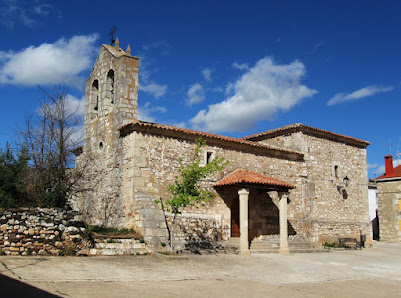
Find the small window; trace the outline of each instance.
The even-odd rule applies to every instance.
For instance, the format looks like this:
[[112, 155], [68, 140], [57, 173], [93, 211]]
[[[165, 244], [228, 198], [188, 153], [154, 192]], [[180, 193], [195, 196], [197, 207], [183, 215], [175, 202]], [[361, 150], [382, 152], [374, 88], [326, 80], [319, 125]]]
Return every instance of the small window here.
[[102, 150], [104, 146], [103, 142], [101, 142], [103, 141], [99, 142], [99, 149]]
[[114, 72], [112, 69], [108, 71], [107, 78], [107, 82], [106, 91], [107, 89], [109, 99], [111, 104], [115, 103], [114, 102], [114, 95], [115, 97], [114, 90]]
[[94, 80], [92, 86], [92, 95], [94, 107], [95, 112], [96, 111], [98, 111], [99, 107], [99, 85], [98, 80]]
[[206, 151], [205, 153], [204, 160], [204, 164], [206, 165], [213, 161], [213, 160], [215, 157], [215, 152], [213, 151]]
[[334, 174], [335, 178], [339, 178], [340, 174], [339, 176], [339, 167], [340, 166], [336, 165], [334, 167]]
[[213, 160], [212, 155], [213, 157], [213, 152], [206, 152], [206, 164], [208, 164]]

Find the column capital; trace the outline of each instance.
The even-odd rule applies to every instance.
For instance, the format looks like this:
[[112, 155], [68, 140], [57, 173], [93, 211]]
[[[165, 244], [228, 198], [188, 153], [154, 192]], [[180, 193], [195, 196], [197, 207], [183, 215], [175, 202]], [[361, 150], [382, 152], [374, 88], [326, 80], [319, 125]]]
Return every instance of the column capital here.
[[249, 195], [249, 189], [243, 188], [239, 190], [238, 189], [238, 194], [241, 195]]
[[288, 192], [278, 192], [279, 197], [280, 201], [282, 199], [288, 199], [290, 195], [291, 194], [287, 191]]

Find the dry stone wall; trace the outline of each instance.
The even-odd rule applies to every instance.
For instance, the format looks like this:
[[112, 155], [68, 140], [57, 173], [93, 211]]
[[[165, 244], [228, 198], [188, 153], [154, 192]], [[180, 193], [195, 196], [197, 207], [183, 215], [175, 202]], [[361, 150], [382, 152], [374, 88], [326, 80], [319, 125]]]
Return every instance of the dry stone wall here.
[[80, 213], [73, 211], [67, 211], [55, 209], [18, 209], [0, 210], [0, 249], [1, 253], [9, 255], [49, 255], [74, 254], [78, 251], [91, 245], [84, 238], [85, 226], [80, 217]]

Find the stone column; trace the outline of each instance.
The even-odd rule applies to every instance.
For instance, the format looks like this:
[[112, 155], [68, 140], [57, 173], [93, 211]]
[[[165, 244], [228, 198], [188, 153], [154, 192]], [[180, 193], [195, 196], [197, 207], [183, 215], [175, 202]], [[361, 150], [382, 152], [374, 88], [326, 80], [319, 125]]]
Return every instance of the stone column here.
[[287, 206], [289, 194], [288, 192], [282, 192], [278, 194], [280, 199], [279, 205], [279, 209], [280, 231], [280, 246], [279, 253], [282, 254], [289, 254], [288, 240], [288, 236], [287, 215]]
[[249, 255], [250, 253], [249, 249], [248, 236], [248, 202], [249, 190], [244, 188], [238, 191], [240, 203], [240, 254], [245, 255]]

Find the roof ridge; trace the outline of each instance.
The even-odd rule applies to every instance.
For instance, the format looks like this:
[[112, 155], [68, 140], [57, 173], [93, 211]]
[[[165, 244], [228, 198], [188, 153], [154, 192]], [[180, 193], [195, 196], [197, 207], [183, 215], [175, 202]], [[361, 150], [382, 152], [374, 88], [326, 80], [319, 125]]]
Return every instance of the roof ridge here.
[[321, 129], [303, 124], [304, 123], [296, 123], [287, 125], [277, 128], [258, 133], [243, 137], [243, 139], [248, 140], [266, 136], [272, 135], [277, 133], [279, 135], [293, 129], [303, 129], [307, 132], [313, 132], [319, 134], [328, 135], [348, 141], [355, 144], [356, 142], [360, 146], [366, 146], [370, 145], [370, 142], [344, 135]]
[[299, 152], [289, 150], [275, 147], [244, 139], [227, 136], [216, 134], [193, 130], [165, 124], [161, 124], [149, 122], [139, 120], [134, 122], [128, 123], [117, 129], [121, 132], [125, 128], [131, 125], [135, 126], [135, 125], [152, 127], [178, 132], [185, 133], [191, 135], [197, 135], [210, 138], [222, 140], [239, 144], [249, 145], [249, 146], [267, 149], [284, 153], [294, 154], [299, 156], [303, 156], [303, 154]]

